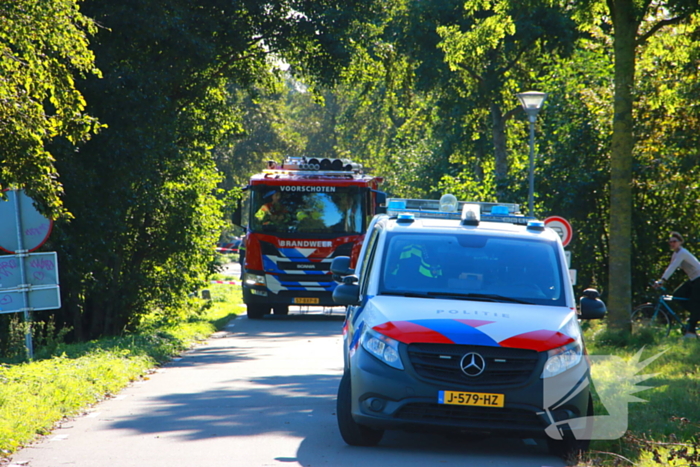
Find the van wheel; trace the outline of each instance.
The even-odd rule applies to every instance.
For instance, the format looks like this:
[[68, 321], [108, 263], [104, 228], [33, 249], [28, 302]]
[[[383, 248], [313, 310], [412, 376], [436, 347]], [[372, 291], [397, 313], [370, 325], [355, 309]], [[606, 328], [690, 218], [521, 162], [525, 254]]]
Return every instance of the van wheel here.
[[356, 423], [352, 416], [351, 410], [352, 402], [350, 374], [349, 371], [345, 371], [341, 380], [338, 392], [336, 413], [338, 424], [342, 438], [348, 444], [354, 446], [375, 446], [380, 442], [385, 430], [375, 429]]
[[[576, 465], [576, 462], [581, 455], [588, 451], [590, 443], [590, 439], [579, 440], [574, 437], [573, 434], [569, 434], [560, 440], [547, 438], [548, 449], [551, 454], [559, 457], [566, 461], [571, 461], [572, 465]], [[592, 417], [594, 412], [592, 396], [589, 394], [587, 414], [588, 417]]]
[[270, 308], [262, 305], [247, 305], [247, 315], [248, 319], [262, 319], [265, 314], [269, 313]]

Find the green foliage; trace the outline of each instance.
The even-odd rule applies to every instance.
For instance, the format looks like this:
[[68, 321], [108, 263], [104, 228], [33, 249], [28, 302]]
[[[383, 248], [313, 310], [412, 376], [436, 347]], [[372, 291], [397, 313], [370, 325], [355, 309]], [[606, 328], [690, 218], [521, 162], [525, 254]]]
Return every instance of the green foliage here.
[[88, 37], [96, 32], [96, 25], [79, 11], [79, 0], [15, 0], [0, 3], [0, 130], [0, 188], [21, 187], [40, 204], [43, 210], [52, 217], [65, 213], [60, 201], [61, 185], [57, 178], [54, 156], [44, 145], [60, 136], [77, 143], [87, 138], [99, 128], [97, 121], [85, 113], [86, 105], [84, 98], [76, 88], [75, 75], [83, 76], [88, 75], [99, 76], [99, 72], [94, 66], [94, 55], [88, 48]]
[[[641, 49], [637, 68], [639, 93], [637, 112], [637, 128], [638, 140], [635, 158], [634, 185], [635, 203], [634, 218], [635, 228], [633, 240], [634, 249], [633, 278], [637, 290], [636, 302], [640, 302], [639, 291], [652, 280], [658, 279], [667, 265], [670, 253], [666, 241], [669, 231], [681, 231], [686, 237], [686, 247], [696, 254], [700, 254], [700, 238], [696, 226], [700, 224], [700, 213], [697, 208], [700, 197], [700, 179], [698, 126], [700, 115], [696, 106], [687, 104], [699, 96], [697, 60], [700, 55], [700, 44], [691, 38], [696, 34], [700, 22], [697, 17], [694, 22], [671, 29], [648, 40], [645, 47]], [[675, 283], [685, 279], [681, 271], [673, 277]]]
[[[492, 134], [492, 149], [487, 152], [493, 157], [493, 167], [498, 198], [503, 201], [510, 201], [512, 190], [509, 186], [513, 181], [509, 174], [518, 173], [519, 162], [510, 150], [510, 141], [506, 124], [520, 110], [514, 98], [516, 93], [528, 89], [533, 85], [537, 75], [532, 69], [541, 68], [545, 61], [553, 62], [559, 56], [568, 56], [571, 52], [577, 35], [577, 31], [566, 5], [559, 5], [553, 2], [530, 2], [487, 1], [466, 3], [462, 23], [439, 25], [437, 31], [443, 40], [437, 45], [444, 53], [445, 61], [458, 78], [455, 92], [465, 96], [472, 106], [479, 110], [480, 118], [468, 118], [465, 130], [471, 132], [473, 141], [478, 141], [480, 133], [487, 131]], [[482, 166], [488, 159], [483, 157], [476, 159]]]
[[79, 83], [91, 112], [107, 124], [108, 128], [78, 150], [68, 141], [55, 145], [60, 158], [57, 163], [65, 188], [65, 206], [76, 216], [74, 222], [57, 224], [50, 245], [59, 252], [64, 306], [59, 319], [74, 326], [74, 337], [81, 340], [133, 330], [151, 309], [159, 309], [164, 320], [178, 320], [188, 292], [198, 289], [213, 268], [215, 243], [223, 227], [223, 194], [215, 190], [222, 179], [211, 156], [214, 147], [223, 153], [244, 131], [243, 95], [236, 93], [243, 89], [275, 89], [276, 73], [270, 63], [280, 59], [322, 81], [332, 82], [339, 66], [348, 60], [344, 40], [359, 18], [373, 14], [372, 3], [325, 1], [298, 1], [291, 16], [286, 1], [263, 3], [251, 0], [232, 4], [226, 1], [196, 2], [182, 0], [170, 2], [126, 0], [118, 3], [85, 0], [84, 13], [102, 25], [93, 42], [97, 63], [104, 73], [103, 79], [87, 79]]

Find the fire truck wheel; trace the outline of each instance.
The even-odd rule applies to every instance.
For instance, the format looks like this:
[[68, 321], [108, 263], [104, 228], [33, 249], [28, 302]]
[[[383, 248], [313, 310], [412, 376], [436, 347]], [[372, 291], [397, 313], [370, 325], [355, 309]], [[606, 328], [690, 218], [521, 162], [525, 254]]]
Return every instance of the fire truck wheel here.
[[263, 305], [247, 305], [247, 315], [248, 319], [262, 319], [265, 314], [269, 313], [270, 308]]
[[273, 311], [274, 315], [286, 316], [289, 312], [289, 307], [285, 305], [279, 305], [273, 307]]

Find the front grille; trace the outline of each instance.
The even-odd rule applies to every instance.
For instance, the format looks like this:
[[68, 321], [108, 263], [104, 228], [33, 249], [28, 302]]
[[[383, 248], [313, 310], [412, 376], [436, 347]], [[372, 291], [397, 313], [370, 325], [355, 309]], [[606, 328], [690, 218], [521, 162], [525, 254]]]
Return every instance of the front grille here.
[[299, 262], [279, 261], [277, 264], [278, 269], [285, 271], [330, 271], [330, 262]]
[[451, 424], [455, 426], [474, 427], [485, 429], [506, 429], [511, 430], [534, 429], [542, 429], [543, 425], [538, 416], [533, 412], [520, 409], [472, 407], [425, 403], [414, 403], [403, 406], [394, 416], [398, 419], [409, 422]]
[[334, 282], [332, 274], [281, 274], [273, 276], [282, 284], [293, 283], [301, 283], [299, 284], [311, 283], [315, 284], [318, 283], [324, 286], [328, 286]]
[[[420, 377], [436, 381], [473, 386], [503, 386], [523, 384], [529, 379], [537, 367], [540, 356], [538, 352], [531, 350], [516, 349], [500, 347], [474, 346], [447, 344], [409, 344], [408, 351], [411, 364]], [[479, 353], [485, 359], [485, 368], [483, 373], [475, 377], [469, 377], [462, 372], [460, 362], [463, 356], [471, 352]]]

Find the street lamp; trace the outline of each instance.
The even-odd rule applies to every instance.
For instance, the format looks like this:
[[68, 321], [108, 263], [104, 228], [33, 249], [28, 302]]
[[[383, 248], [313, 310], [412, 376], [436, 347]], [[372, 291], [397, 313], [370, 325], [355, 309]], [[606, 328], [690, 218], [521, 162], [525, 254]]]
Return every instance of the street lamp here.
[[529, 194], [528, 199], [529, 215], [534, 218], [534, 138], [535, 122], [539, 111], [542, 107], [547, 96], [547, 93], [532, 91], [518, 93], [517, 96], [524, 110], [528, 116], [530, 124], [530, 142], [529, 171]]

